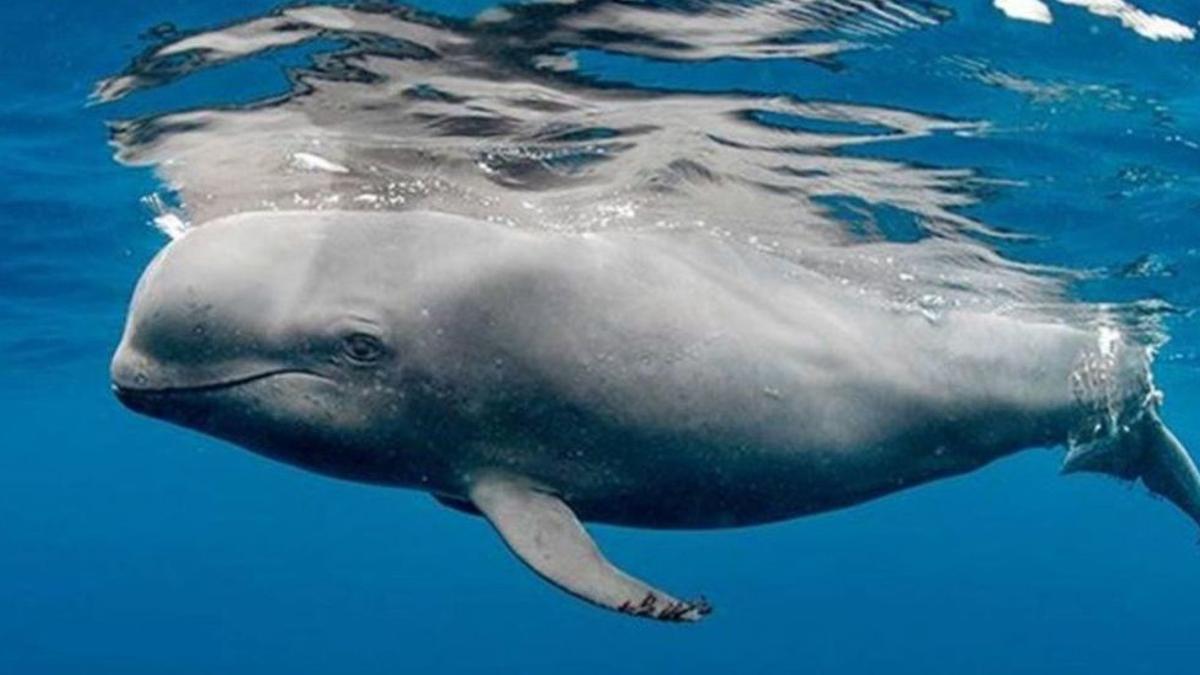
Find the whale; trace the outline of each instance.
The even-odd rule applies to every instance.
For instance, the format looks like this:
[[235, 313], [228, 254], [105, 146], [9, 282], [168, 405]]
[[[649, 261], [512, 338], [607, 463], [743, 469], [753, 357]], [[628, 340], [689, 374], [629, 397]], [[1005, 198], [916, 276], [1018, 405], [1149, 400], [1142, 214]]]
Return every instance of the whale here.
[[748, 526], [844, 508], [932, 481], [960, 475], [1025, 449], [1066, 446], [1065, 473], [1092, 472], [1140, 482], [1200, 523], [1200, 473], [1160, 416], [1162, 397], [1151, 377], [1152, 351], [1103, 321], [1085, 326], [1001, 311], [950, 310], [938, 320], [865, 301], [837, 282], [725, 237], [678, 231], [543, 232], [437, 212], [276, 211], [241, 213], [197, 225], [159, 251], [139, 279], [110, 372], [114, 394], [129, 409], [233, 443], [266, 457], [339, 479], [425, 491], [450, 508], [487, 519], [516, 557], [552, 584], [599, 607], [665, 621], [696, 621], [712, 611], [704, 598], [681, 599], [620, 570], [596, 546], [583, 523], [694, 529]]

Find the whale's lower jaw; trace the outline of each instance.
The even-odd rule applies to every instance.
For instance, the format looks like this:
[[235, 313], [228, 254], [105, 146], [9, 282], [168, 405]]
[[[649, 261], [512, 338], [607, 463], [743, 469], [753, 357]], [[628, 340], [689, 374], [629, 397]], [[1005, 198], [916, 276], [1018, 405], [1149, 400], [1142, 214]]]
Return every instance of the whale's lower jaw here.
[[114, 394], [123, 404], [131, 407], [184, 398], [194, 395], [225, 390], [231, 390], [239, 386], [286, 374], [301, 374], [320, 377], [306, 369], [294, 368], [271, 368], [208, 382], [187, 385], [152, 387], [142, 387], [115, 381], [110, 385]]
[[[257, 415], [250, 402], [275, 380], [290, 377], [321, 378], [302, 369], [278, 369], [220, 383], [189, 387], [142, 389], [113, 385], [112, 390], [116, 398], [130, 410], [231, 444], [264, 458], [327, 477], [360, 483], [390, 487], [420, 487], [421, 482], [404, 463], [404, 455], [397, 455], [398, 447], [358, 447], [351, 437], [317, 423], [300, 425], [293, 421], [276, 421]], [[438, 482], [426, 488], [432, 490], [443, 486]]]
[[118, 401], [128, 409], [143, 415], [207, 433], [214, 426], [211, 422], [216, 407], [212, 398], [222, 393], [222, 388], [173, 389], [148, 389], [129, 387], [114, 384], [111, 390]]
[[115, 381], [112, 385], [113, 394], [124, 406], [135, 412], [220, 437], [221, 433], [213, 433], [222, 427], [220, 421], [224, 409], [229, 407], [228, 401], [242, 391], [264, 381], [290, 374], [309, 374], [302, 370], [290, 368], [277, 368], [228, 378], [223, 380], [187, 386], [141, 387], [128, 385]]

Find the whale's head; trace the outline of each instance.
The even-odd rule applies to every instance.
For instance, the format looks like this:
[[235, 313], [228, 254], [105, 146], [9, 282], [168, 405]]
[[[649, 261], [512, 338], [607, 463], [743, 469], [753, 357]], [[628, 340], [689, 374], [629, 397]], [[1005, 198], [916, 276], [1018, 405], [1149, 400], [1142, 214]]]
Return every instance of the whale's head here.
[[406, 407], [402, 372], [405, 317], [398, 315], [404, 303], [387, 301], [396, 291], [387, 270], [372, 262], [387, 257], [352, 228], [338, 233], [326, 219], [301, 219], [295, 223], [283, 216], [253, 219], [237, 218], [201, 226], [166, 246], [146, 269], [135, 290], [124, 333], [110, 368], [116, 398], [133, 410], [229, 440], [272, 457], [328, 473], [354, 476], [384, 454], [404, 451], [395, 445], [406, 437]]

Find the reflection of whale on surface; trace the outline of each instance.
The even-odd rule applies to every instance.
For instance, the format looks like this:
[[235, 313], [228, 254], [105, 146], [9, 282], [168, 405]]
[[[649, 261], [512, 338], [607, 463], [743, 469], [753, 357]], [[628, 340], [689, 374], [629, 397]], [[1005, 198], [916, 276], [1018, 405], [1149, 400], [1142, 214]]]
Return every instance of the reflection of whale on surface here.
[[1024, 448], [1060, 444], [1077, 437], [1066, 467], [1138, 479], [1200, 521], [1200, 482], [1191, 460], [1158, 419], [1145, 350], [1125, 344], [1113, 329], [1087, 330], [989, 313], [949, 312], [940, 323], [858, 302], [845, 288], [709, 234], [652, 232], [577, 235], [527, 232], [455, 216], [430, 213], [249, 213], [208, 223], [168, 246], [143, 275], [112, 371], [118, 396], [133, 409], [189, 426], [307, 469], [350, 479], [426, 490], [452, 506], [486, 515], [519, 557], [549, 580], [590, 601], [627, 612], [675, 620], [699, 619], [708, 606], [676, 600], [610, 567], [575, 519], [651, 527], [724, 527], [766, 522], [849, 505], [934, 479], [962, 473]]

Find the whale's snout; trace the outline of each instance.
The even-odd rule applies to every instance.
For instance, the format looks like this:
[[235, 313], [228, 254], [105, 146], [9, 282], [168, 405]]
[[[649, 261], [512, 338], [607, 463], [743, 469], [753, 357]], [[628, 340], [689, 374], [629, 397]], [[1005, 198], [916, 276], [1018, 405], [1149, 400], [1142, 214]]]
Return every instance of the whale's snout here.
[[113, 356], [110, 368], [111, 391], [120, 403], [133, 411], [151, 415], [152, 411], [148, 406], [148, 398], [145, 394], [150, 391], [149, 386], [150, 381], [148, 364], [128, 347], [124, 338]]
[[169, 373], [170, 367], [164, 364], [160, 364], [130, 345], [128, 339], [123, 339], [113, 357], [110, 368], [111, 388], [114, 395], [121, 404], [134, 411], [144, 414], [158, 416], [170, 393], [191, 388], [178, 384], [182, 382], [190, 382], [191, 378], [172, 377]]
[[122, 339], [113, 356], [110, 366], [110, 378], [114, 391], [152, 388], [151, 374], [152, 370], [150, 361], [128, 345], [128, 339]]
[[301, 289], [308, 250], [304, 238], [286, 238], [248, 226], [218, 225], [204, 226], [169, 244], [147, 268], [134, 291], [122, 338], [111, 360], [110, 373], [114, 393], [124, 404], [137, 408], [154, 392], [211, 389], [296, 367], [294, 350], [287, 350], [281, 325], [296, 306], [297, 291]]
[[210, 294], [192, 282], [151, 276], [153, 271], [141, 283], [132, 303], [123, 336], [111, 360], [110, 377], [114, 392], [125, 405], [158, 392], [211, 388], [224, 382], [242, 380], [253, 374], [279, 368], [271, 356], [268, 338], [260, 326], [237, 322], [236, 312], [226, 309]]
[[158, 409], [157, 403], [161, 402], [162, 397], [151, 390], [145, 390], [134, 387], [126, 387], [114, 382], [112, 386], [112, 391], [117, 400], [124, 406], [132, 411], [148, 415], [155, 415]]

